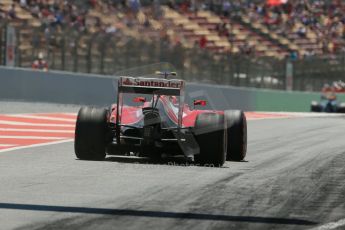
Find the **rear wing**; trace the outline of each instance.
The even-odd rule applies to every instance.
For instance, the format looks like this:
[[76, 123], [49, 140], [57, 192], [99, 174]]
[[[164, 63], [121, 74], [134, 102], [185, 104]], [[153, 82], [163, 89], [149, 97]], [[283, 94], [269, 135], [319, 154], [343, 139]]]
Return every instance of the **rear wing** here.
[[118, 93], [128, 93], [149, 94], [168, 95], [175, 96], [180, 96], [184, 88], [184, 81], [177, 79], [166, 79], [152, 78], [128, 77], [122, 76], [124, 77], [120, 77], [118, 84]]

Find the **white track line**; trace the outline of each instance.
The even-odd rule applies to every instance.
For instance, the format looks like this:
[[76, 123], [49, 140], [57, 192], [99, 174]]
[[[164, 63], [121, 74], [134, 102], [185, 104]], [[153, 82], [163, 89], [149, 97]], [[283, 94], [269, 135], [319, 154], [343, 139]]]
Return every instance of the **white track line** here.
[[[302, 112], [248, 112], [247, 119], [249, 121], [263, 120], [282, 119], [286, 119], [305, 118], [333, 118], [331, 117], [336, 118], [341, 117], [345, 118], [345, 114], [338, 114], [322, 113]], [[269, 117], [255, 117], [256, 114], [261, 115], [266, 115]], [[274, 117], [270, 117], [270, 115], [282, 115], [280, 116]], [[254, 117], [251, 117], [251, 113], [255, 114], [254, 115]]]
[[250, 113], [261, 114], [265, 114], [282, 115], [298, 117], [345, 117], [345, 114], [337, 113], [325, 113], [319, 112], [321, 113], [313, 112], [275, 112], [263, 111], [255, 112], [247, 111]]
[[315, 228], [309, 229], [312, 230], [329, 230], [334, 229], [345, 226], [345, 219], [341, 219], [341, 220], [335, 222], [331, 222], [320, 226]]
[[287, 119], [296, 118], [294, 117], [290, 117], [286, 116], [288, 117], [274, 117], [260, 118], [254, 118], [248, 117], [247, 120], [249, 121], [264, 120], [280, 119]]
[[12, 144], [0, 144], [0, 147], [9, 147], [16, 146], [18, 145]]
[[37, 132], [54, 133], [73, 133], [76, 131], [72, 130], [54, 130], [38, 129], [25, 129], [9, 128], [0, 128], [0, 131], [8, 131], [25, 132]]
[[73, 140], [74, 139], [70, 139], [66, 140], [63, 140], [52, 142], [40, 144], [29, 145], [10, 148], [8, 149], [0, 150], [0, 153], [12, 151], [23, 149], [37, 147], [52, 145], [57, 144], [69, 142], [72, 142]]
[[52, 124], [48, 123], [46, 124], [38, 123], [34, 123], [22, 122], [8, 121], [0, 120], [0, 124], [15, 125], [32, 126], [47, 126], [64, 127], [75, 127], [75, 125], [73, 124], [56, 124], [50, 123]]
[[8, 115], [6, 116], [21, 118], [35, 119], [40, 120], [49, 120], [58, 121], [75, 122], [76, 120], [77, 119], [61, 118], [56, 117], [50, 116], [52, 117], [46, 116], [35, 116], [35, 114], [10, 114], [12, 115]]
[[49, 137], [33, 136], [10, 136], [0, 135], [0, 139], [29, 139], [46, 140], [60, 140], [65, 139], [67, 138], [61, 137]]

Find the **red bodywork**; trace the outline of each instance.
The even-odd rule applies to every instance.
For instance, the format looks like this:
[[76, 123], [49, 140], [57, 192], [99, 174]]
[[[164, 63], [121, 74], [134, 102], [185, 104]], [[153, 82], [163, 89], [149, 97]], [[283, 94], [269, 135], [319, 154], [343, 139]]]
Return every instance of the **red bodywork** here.
[[[132, 125], [140, 123], [143, 120], [144, 116], [142, 112], [142, 108], [149, 107], [151, 106], [150, 102], [146, 102], [140, 106], [123, 106], [122, 111], [121, 124], [128, 125]], [[177, 125], [178, 123], [178, 105], [174, 104], [172, 99], [167, 96], [161, 96], [159, 99], [158, 106], [161, 106], [160, 112], [163, 112], [170, 121]], [[188, 104], [184, 104], [183, 109], [182, 123], [182, 127], [193, 127], [196, 119], [197, 115], [201, 113], [218, 113], [222, 115], [223, 111], [191, 109]], [[112, 104], [112, 110], [110, 118], [110, 122], [115, 123], [116, 119], [116, 104]]]

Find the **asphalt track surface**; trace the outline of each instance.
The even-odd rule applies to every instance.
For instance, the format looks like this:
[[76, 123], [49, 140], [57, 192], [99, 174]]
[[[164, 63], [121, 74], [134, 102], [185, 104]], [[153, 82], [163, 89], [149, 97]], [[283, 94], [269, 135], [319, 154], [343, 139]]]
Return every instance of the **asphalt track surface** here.
[[[254, 120], [248, 122], [248, 153], [245, 162], [226, 162], [223, 168], [218, 168], [151, 163], [144, 159], [134, 159], [119, 157], [108, 157], [106, 161], [98, 162], [76, 160], [74, 155], [72, 142], [9, 151], [0, 153], [0, 229], [236, 229], [345, 229], [345, 117], [341, 116], [322, 117], [309, 117]], [[78, 106], [73, 106], [11, 102], [0, 102], [0, 113], [73, 112], [78, 111]]]

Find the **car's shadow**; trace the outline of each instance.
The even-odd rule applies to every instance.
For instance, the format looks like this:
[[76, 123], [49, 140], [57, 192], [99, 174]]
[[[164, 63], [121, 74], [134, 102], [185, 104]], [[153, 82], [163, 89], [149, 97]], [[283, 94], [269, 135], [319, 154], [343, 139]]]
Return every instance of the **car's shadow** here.
[[303, 219], [293, 218], [268, 217], [260, 216], [242, 216], [217, 214], [190, 212], [155, 211], [147, 210], [122, 209], [110, 208], [79, 207], [77, 206], [63, 206], [55, 205], [35, 204], [8, 203], [0, 203], [0, 210], [15, 210], [28, 211], [49, 212], [72, 213], [85, 214], [89, 214], [110, 215], [120, 217], [120, 216], [131, 217], [160, 218], [173, 219], [182, 219], [203, 221], [207, 220], [212, 221], [240, 222], [268, 224], [311, 226], [318, 224], [316, 222]]

